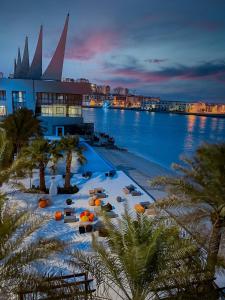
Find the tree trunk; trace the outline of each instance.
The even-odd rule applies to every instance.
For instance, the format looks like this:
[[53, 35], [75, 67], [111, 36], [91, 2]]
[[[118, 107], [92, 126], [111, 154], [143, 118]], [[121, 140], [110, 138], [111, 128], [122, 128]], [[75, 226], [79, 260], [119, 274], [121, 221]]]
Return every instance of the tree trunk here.
[[216, 267], [217, 258], [219, 250], [221, 239], [222, 222], [220, 218], [218, 217], [214, 223], [213, 226], [211, 234], [209, 243], [209, 247], [207, 261], [207, 265], [208, 269], [212, 272], [212, 276], [214, 276], [215, 271]]
[[67, 190], [71, 189], [70, 188], [70, 183], [71, 171], [72, 155], [72, 151], [68, 151], [66, 159], [66, 167], [65, 182], [64, 188]]
[[45, 167], [43, 162], [40, 162], [39, 167], [39, 173], [40, 187], [40, 191], [45, 192], [46, 192], [45, 177]]

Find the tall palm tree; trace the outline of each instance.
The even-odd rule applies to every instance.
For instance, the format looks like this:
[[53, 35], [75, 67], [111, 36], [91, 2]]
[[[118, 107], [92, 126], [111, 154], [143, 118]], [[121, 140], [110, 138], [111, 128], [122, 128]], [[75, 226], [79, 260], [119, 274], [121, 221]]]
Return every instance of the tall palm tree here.
[[105, 295], [110, 291], [109, 299], [115, 299], [112, 295], [114, 293], [116, 299], [131, 300], [160, 299], [161, 295], [166, 299], [205, 299], [204, 286], [205, 282], [212, 281], [210, 275], [203, 267], [200, 253], [196, 246], [191, 239], [180, 239], [178, 227], [171, 226], [165, 226], [160, 220], [153, 220], [144, 215], [140, 215], [133, 217], [125, 208], [125, 213], [117, 223], [105, 216], [104, 223], [107, 234], [106, 240], [101, 242], [93, 236], [92, 246], [94, 250], [93, 254], [89, 255], [79, 252], [73, 253], [75, 260], [84, 270], [88, 270], [96, 279], [100, 296]]
[[0, 169], [2, 170], [8, 167], [12, 161], [13, 151], [13, 144], [8, 140], [6, 132], [4, 129], [0, 128]]
[[71, 186], [70, 182], [71, 174], [71, 170], [72, 156], [73, 152], [75, 152], [77, 156], [77, 158], [80, 164], [84, 164], [86, 162], [86, 158], [83, 155], [83, 149], [79, 144], [79, 137], [77, 136], [67, 136], [69, 137], [64, 137], [60, 140], [60, 144], [61, 148], [66, 154], [66, 167], [65, 182], [64, 186], [65, 190], [69, 190]]
[[39, 173], [40, 191], [44, 192], [46, 191], [45, 176], [45, 170], [48, 163], [51, 157], [51, 144], [46, 140], [42, 138], [38, 138], [34, 140], [33, 140], [29, 146], [22, 150], [22, 157], [26, 157], [30, 162], [32, 165], [33, 163], [33, 168], [35, 167], [39, 168]]
[[13, 147], [12, 143], [8, 139], [6, 133], [4, 129], [0, 128], [0, 187], [3, 182], [6, 182], [11, 178], [24, 175], [25, 170], [26, 171], [28, 162], [22, 157], [19, 159], [12, 160], [13, 151]]
[[3, 299], [11, 299], [12, 294], [15, 294], [21, 285], [25, 288], [27, 284], [34, 280], [38, 280], [38, 274], [32, 271], [31, 264], [40, 259], [48, 258], [49, 255], [54, 252], [63, 250], [64, 245], [59, 241], [52, 239], [45, 240], [38, 238], [30, 242], [32, 235], [40, 226], [44, 224], [45, 220], [38, 218], [34, 215], [30, 214], [29, 212], [16, 210], [17, 209], [12, 207], [1, 193], [0, 195], [0, 216], [1, 214], [0, 223], [0, 291], [4, 294], [5, 298]]
[[2, 127], [6, 132], [7, 137], [9, 141], [13, 144], [14, 148], [14, 151], [18, 154], [23, 146], [27, 145], [30, 137], [42, 135], [41, 134], [42, 132], [40, 124], [40, 121], [34, 116], [32, 111], [27, 109], [28, 108], [22, 108], [17, 110], [12, 114], [6, 117], [3, 121], [1, 125], [1, 129]]
[[198, 148], [192, 159], [183, 158], [183, 165], [174, 164], [173, 166], [180, 176], [171, 178], [165, 177], [156, 178], [152, 183], [153, 186], [164, 187], [168, 193], [168, 197], [162, 200], [159, 204], [163, 208], [179, 212], [178, 215], [182, 217], [182, 222], [188, 221], [188, 223], [211, 222], [211, 233], [209, 237], [207, 263], [213, 275], [215, 273], [215, 269], [218, 261], [221, 261], [218, 256], [221, 239], [221, 234], [225, 224], [225, 143], [219, 144], [204, 144]]

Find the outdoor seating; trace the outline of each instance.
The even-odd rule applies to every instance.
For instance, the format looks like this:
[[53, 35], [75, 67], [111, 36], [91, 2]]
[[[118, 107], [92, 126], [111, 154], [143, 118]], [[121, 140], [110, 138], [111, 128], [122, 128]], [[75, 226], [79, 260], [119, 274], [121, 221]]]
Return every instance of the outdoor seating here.
[[141, 205], [146, 209], [148, 209], [151, 203], [148, 201], [144, 202], [140, 202], [140, 206]]
[[99, 198], [106, 198], [108, 196], [104, 193], [102, 192], [100, 193], [96, 193], [96, 196]]
[[92, 174], [92, 172], [91, 171], [87, 171], [85, 172], [81, 175], [85, 178], [91, 178]]
[[95, 199], [91, 198], [88, 202], [90, 206], [95, 206]]
[[145, 212], [145, 208], [140, 204], [135, 204], [134, 208], [137, 213], [143, 214]]
[[63, 215], [61, 211], [56, 211], [55, 214], [55, 220], [58, 221], [62, 219]]
[[122, 202], [123, 200], [121, 196], [117, 196], [116, 199], [117, 202]]
[[130, 191], [126, 186], [124, 189], [123, 187], [123, 191], [125, 194], [129, 194], [130, 192]]
[[85, 232], [85, 227], [83, 226], [79, 226], [79, 232], [80, 234], [84, 234]]
[[111, 204], [109, 203], [107, 203], [107, 204], [101, 207], [103, 211], [110, 212], [113, 208]]
[[44, 198], [40, 198], [38, 202], [39, 208], [44, 208], [48, 206], [49, 202], [48, 203], [49, 200]]
[[139, 191], [135, 191], [135, 190], [131, 192], [131, 195], [134, 196], [141, 196], [143, 194]]
[[72, 208], [65, 208], [64, 211], [64, 223], [68, 223], [75, 222], [77, 221], [76, 216], [74, 212], [74, 209]]

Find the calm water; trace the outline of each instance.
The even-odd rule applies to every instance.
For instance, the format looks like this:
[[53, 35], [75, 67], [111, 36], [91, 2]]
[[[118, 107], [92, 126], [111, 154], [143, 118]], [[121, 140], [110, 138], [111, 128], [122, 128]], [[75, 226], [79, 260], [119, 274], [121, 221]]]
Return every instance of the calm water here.
[[156, 162], [168, 168], [170, 167], [172, 162], [178, 162], [181, 154], [191, 155], [198, 145], [204, 141], [213, 143], [216, 142], [225, 141], [225, 119], [219, 118], [179, 115], [173, 114], [159, 113], [139, 112], [126, 110], [96, 109], [89, 108], [83, 110], [83, 115], [86, 122], [94, 122], [96, 131], [106, 132], [115, 137], [117, 145], [126, 148], [130, 151], [148, 159]]

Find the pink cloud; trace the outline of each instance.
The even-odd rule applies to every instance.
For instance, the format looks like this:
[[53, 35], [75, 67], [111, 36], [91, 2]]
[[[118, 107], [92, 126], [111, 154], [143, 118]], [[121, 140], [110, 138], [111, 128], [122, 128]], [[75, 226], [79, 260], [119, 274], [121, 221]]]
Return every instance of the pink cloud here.
[[88, 34], [84, 34], [82, 38], [74, 38], [67, 48], [66, 57], [68, 59], [85, 60], [89, 60], [98, 55], [98, 54], [102, 54], [107, 53], [111, 51], [119, 46], [120, 36], [117, 32], [109, 31], [103, 31], [99, 32], [93, 32]]

